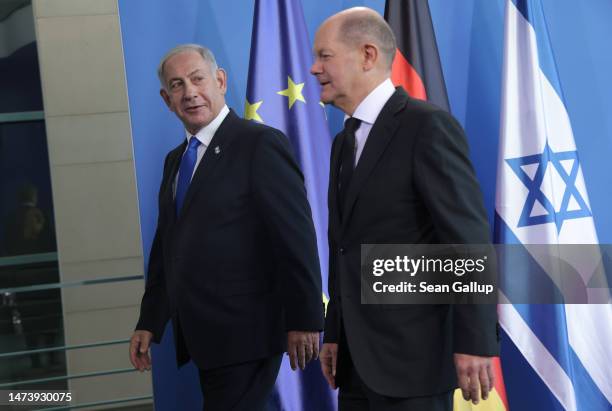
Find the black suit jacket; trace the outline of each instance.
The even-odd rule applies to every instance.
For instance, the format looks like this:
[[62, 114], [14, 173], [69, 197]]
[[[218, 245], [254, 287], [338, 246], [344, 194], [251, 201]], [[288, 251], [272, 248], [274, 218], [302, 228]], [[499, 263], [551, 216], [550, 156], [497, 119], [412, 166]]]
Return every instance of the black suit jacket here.
[[325, 334], [325, 342], [339, 342], [343, 326], [353, 362], [360, 376], [369, 387], [380, 394], [396, 397], [422, 396], [445, 392], [457, 386], [453, 361], [453, 352], [481, 355], [496, 355], [498, 351], [496, 306], [444, 305], [361, 305], [360, 300], [360, 247], [361, 243], [384, 244], [438, 243], [459, 244], [489, 244], [489, 228], [478, 184], [468, 156], [467, 142], [460, 126], [449, 114], [427, 103], [409, 98], [400, 87], [385, 105], [373, 126], [348, 188], [341, 218], [337, 200], [338, 172], [343, 135], [339, 134], [333, 142], [329, 191], [330, 301], [327, 311]]
[[[166, 157], [159, 197], [159, 219], [150, 257], [146, 286], [137, 328], [151, 331], [156, 342], [160, 342], [167, 320], [173, 318], [176, 339], [178, 318], [189, 354], [200, 369], [208, 369], [257, 359], [280, 353], [286, 349], [286, 330], [318, 331], [323, 329], [323, 311], [320, 273], [315, 233], [301, 173], [293, 157], [288, 139], [278, 130], [238, 118], [231, 110], [216, 132], [191, 181], [180, 215], [176, 217], [173, 187], [186, 142], [171, 151]], [[178, 356], [179, 366], [189, 358]]]

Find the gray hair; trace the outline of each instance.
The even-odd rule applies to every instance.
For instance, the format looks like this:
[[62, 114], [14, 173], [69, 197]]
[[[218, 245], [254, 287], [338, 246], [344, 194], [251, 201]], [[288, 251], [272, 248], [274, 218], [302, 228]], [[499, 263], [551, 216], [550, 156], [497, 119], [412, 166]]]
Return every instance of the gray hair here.
[[339, 38], [346, 44], [357, 47], [362, 44], [369, 42], [375, 44], [380, 50], [383, 58], [388, 70], [391, 70], [392, 63], [396, 52], [396, 41], [392, 30], [386, 21], [377, 13], [357, 13], [354, 15], [347, 15], [342, 22], [339, 29]]
[[201, 55], [204, 61], [208, 63], [212, 74], [218, 69], [218, 66], [216, 60], [211, 50], [203, 46], [196, 44], [183, 44], [175, 47], [166, 53], [160, 62], [157, 70], [157, 74], [161, 85], [165, 90], [166, 86], [164, 76], [164, 64], [172, 57], [183, 52], [196, 52]]

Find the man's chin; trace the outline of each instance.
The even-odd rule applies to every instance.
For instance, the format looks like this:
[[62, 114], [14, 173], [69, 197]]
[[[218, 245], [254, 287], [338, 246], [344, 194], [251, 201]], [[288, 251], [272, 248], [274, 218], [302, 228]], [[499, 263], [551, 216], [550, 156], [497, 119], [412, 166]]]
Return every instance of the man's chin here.
[[196, 122], [190, 123], [185, 125], [185, 127], [190, 133], [194, 135], [196, 134], [210, 123], [210, 121], [206, 122]]
[[333, 98], [324, 96], [325, 95], [321, 95], [320, 97], [320, 101], [324, 104], [326, 105], [330, 104], [333, 105]]
[[189, 130], [197, 129], [198, 131], [208, 125], [213, 119], [211, 116], [199, 116], [195, 117], [195, 116], [191, 118], [188, 118], [186, 124], [186, 128]]

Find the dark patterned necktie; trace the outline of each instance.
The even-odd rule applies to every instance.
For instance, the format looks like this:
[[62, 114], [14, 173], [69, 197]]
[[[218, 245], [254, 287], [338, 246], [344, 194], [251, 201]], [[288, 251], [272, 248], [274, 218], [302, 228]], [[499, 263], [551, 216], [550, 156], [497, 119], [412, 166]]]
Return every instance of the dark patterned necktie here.
[[351, 117], [345, 121], [345, 126], [342, 132], [344, 137], [340, 155], [340, 163], [338, 183], [338, 205], [341, 215], [346, 199], [346, 194], [353, 173], [355, 162], [355, 144], [356, 140], [355, 133], [361, 124], [361, 120]]
[[179, 217], [193, 173], [197, 160], [197, 152], [198, 148], [201, 143], [195, 136], [191, 136], [188, 147], [182, 158], [179, 169], [175, 200], [176, 210], [176, 215]]

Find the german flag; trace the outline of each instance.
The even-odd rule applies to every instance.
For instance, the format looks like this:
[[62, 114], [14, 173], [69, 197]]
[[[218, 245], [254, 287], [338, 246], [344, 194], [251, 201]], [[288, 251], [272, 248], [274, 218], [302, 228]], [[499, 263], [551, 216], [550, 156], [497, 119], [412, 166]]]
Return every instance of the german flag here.
[[[425, 100], [430, 102], [445, 110], [450, 111], [448, 99], [430, 12], [428, 0], [386, 0], [384, 17], [393, 30], [397, 43], [397, 48], [392, 70], [392, 80], [395, 86], [401, 85], [413, 98]], [[476, 406], [464, 400], [459, 389], [454, 392], [454, 411], [509, 411], [499, 357], [495, 357], [493, 361], [493, 372], [495, 379], [494, 387], [487, 401], [482, 401]]]
[[397, 86], [401, 85], [414, 98], [426, 100], [444, 109], [449, 111], [449, 104], [429, 7], [427, 0], [386, 0], [384, 16], [396, 36], [397, 48], [392, 70], [392, 81]]

